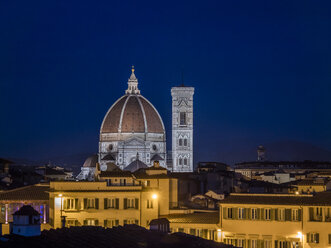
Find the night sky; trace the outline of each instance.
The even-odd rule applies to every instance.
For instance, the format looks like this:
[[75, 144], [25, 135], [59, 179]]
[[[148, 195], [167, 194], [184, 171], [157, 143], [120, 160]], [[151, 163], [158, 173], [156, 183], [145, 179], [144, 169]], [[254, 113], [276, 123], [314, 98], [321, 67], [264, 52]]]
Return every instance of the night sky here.
[[182, 71], [185, 84], [195, 87], [194, 105], [195, 143], [195, 160], [222, 160], [222, 150], [287, 140], [302, 141], [331, 151], [331, 1], [238, 1], [83, 1], [50, 1], [2, 0], [0, 6], [0, 157], [28, 158], [37, 160], [82, 153], [97, 152], [99, 131], [102, 120], [108, 109], [126, 91], [131, 65], [135, 66], [141, 93], [155, 105], [162, 117], [166, 127], [169, 150], [171, 147], [171, 87], [180, 84]]

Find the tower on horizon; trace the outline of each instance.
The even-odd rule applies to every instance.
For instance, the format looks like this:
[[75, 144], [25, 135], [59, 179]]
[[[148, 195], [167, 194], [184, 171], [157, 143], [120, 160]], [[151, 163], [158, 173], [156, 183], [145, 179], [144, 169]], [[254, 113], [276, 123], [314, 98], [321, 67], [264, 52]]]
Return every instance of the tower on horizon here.
[[172, 164], [172, 168], [173, 172], [193, 172], [193, 103], [194, 87], [187, 87], [183, 85], [178, 87], [172, 87], [171, 91], [172, 99]]

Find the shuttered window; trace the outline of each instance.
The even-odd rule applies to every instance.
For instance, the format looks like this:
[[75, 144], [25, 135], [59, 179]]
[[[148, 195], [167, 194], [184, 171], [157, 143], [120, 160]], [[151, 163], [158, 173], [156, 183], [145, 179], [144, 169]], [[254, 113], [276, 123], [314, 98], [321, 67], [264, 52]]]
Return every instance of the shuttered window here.
[[119, 209], [119, 199], [117, 198], [104, 198], [104, 209], [112, 208], [113, 209]]
[[252, 208], [251, 211], [251, 219], [254, 220], [258, 219], [257, 212], [257, 208]]

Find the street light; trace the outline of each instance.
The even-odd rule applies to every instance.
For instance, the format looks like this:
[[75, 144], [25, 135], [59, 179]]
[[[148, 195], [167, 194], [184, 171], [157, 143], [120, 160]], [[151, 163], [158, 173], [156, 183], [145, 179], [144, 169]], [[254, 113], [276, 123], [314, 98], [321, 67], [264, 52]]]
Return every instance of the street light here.
[[158, 198], [157, 194], [153, 194], [152, 197], [153, 199], [157, 199]]

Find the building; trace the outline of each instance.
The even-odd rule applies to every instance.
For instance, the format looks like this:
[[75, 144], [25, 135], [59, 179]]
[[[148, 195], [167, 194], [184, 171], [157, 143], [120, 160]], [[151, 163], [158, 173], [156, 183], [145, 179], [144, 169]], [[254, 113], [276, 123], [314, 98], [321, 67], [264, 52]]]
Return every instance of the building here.
[[168, 220], [170, 224], [170, 232], [181, 232], [200, 237], [205, 239], [212, 240], [220, 242], [221, 240], [220, 230], [219, 223], [219, 213], [215, 211], [208, 212], [199, 212], [180, 214], [181, 213], [176, 214], [172, 214], [165, 216], [160, 217]]
[[177, 172], [193, 172], [193, 103], [194, 87], [179, 86], [181, 87], [174, 87], [171, 89], [172, 103], [172, 162], [173, 164], [172, 171]]
[[328, 178], [309, 178], [307, 179], [301, 180], [296, 183], [298, 193], [313, 193], [327, 191], [331, 190], [331, 180]]
[[39, 236], [41, 232], [40, 213], [35, 210], [32, 206], [28, 205], [24, 205], [17, 211], [13, 214], [13, 218], [12, 233], [13, 234], [24, 236], [26, 237]]
[[0, 193], [0, 210], [1, 208], [0, 217], [0, 223], [2, 223], [2, 234], [9, 234], [10, 225], [9, 223], [13, 222], [13, 214], [20, 209], [23, 205], [29, 205], [33, 207], [36, 211], [40, 213], [40, 219], [42, 224], [42, 229], [49, 229], [48, 220], [48, 214], [49, 210], [48, 206], [49, 202], [49, 196], [48, 192], [49, 190], [49, 186], [45, 184], [37, 184], [6, 191]]
[[81, 168], [81, 172], [77, 175], [76, 179], [79, 180], [84, 180], [93, 181], [94, 179], [95, 170], [98, 162], [98, 156], [99, 155], [95, 154], [86, 159], [82, 167]]
[[155, 107], [144, 97], [140, 93], [138, 86], [138, 80], [135, 75], [133, 67], [132, 72], [128, 82], [128, 88], [123, 96], [118, 99], [110, 108], [106, 114], [103, 120], [100, 131], [99, 150], [98, 158], [101, 170], [106, 170], [108, 162], [115, 162], [122, 170], [136, 159], [137, 151], [141, 161], [150, 166], [152, 160], [157, 160], [153, 157], [157, 156], [161, 166], [166, 167], [166, 137], [164, 125], [161, 117]]
[[89, 182], [51, 182], [49, 200], [50, 207], [49, 214], [50, 225], [54, 228], [61, 227], [61, 220], [65, 215], [66, 219], [66, 226], [74, 226], [87, 225], [109, 227], [128, 224], [136, 224], [147, 228], [151, 219], [156, 219], [161, 215], [168, 215], [173, 209], [177, 209], [177, 179], [170, 176], [165, 168], [161, 167], [158, 163], [154, 163], [154, 166], [140, 169], [134, 173], [127, 171], [118, 170], [110, 171], [102, 171], [96, 177], [97, 181]]
[[267, 161], [262, 160], [258, 161], [246, 162], [235, 163], [235, 172], [243, 175], [249, 178], [253, 178], [255, 175], [259, 175], [268, 172], [276, 172], [282, 170], [284, 173], [299, 174], [315, 172], [322, 173], [331, 173], [331, 162], [321, 161]]
[[331, 244], [331, 192], [321, 192], [314, 195], [276, 194], [232, 194], [221, 202], [220, 200], [220, 220], [219, 227], [222, 232], [222, 241], [228, 244], [232, 244], [239, 247], [245, 247], [256, 248], [260, 247], [267, 248], [290, 248], [329, 247]]

